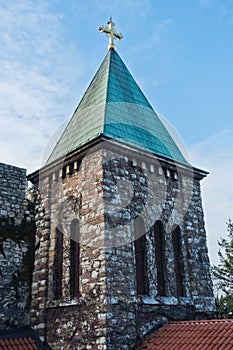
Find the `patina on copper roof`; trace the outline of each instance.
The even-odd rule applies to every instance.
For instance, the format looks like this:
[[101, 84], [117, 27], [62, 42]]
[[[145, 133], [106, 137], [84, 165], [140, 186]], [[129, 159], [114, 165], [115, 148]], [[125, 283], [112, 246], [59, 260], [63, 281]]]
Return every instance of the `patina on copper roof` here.
[[48, 159], [47, 164], [59, 159], [76, 150], [93, 140], [100, 135], [119, 140], [127, 144], [136, 146], [152, 153], [183, 164], [189, 165], [159, 117], [152, 107], [120, 57], [116, 51], [112, 49], [107, 54], [70, 120], [66, 128]]

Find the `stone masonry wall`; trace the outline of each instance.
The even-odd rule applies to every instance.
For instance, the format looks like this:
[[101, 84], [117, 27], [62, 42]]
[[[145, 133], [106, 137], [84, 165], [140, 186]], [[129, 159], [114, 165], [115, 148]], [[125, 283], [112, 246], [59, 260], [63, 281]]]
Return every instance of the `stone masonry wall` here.
[[32, 272], [33, 267], [34, 234], [35, 232], [33, 203], [26, 199], [26, 170], [18, 167], [0, 163], [0, 330], [2, 330], [17, 326], [27, 325], [29, 321], [30, 296]]
[[[106, 308], [105, 297], [106, 291], [105, 273], [104, 224], [103, 193], [102, 184], [102, 151], [98, 151], [93, 155], [86, 155], [80, 165], [78, 160], [71, 167], [62, 165], [52, 174], [46, 177], [40, 176], [39, 189], [37, 197], [36, 212], [37, 229], [36, 240], [37, 249], [35, 253], [35, 269], [33, 277], [32, 296], [31, 323], [36, 331], [55, 349], [106, 349]], [[80, 280], [80, 298], [70, 298], [70, 291], [69, 259], [70, 243], [70, 226], [74, 219], [79, 219], [81, 236], [80, 249], [80, 263], [81, 267]], [[53, 271], [56, 240], [56, 227], [63, 233], [63, 267], [62, 296], [60, 300], [55, 299], [53, 287], [54, 283], [54, 276]]]
[[[81, 159], [78, 155], [70, 161], [47, 173], [41, 174], [37, 199], [36, 214], [37, 225], [35, 269], [33, 277], [31, 321], [35, 328], [55, 350], [72, 349], [126, 349], [133, 349], [137, 341], [160, 320], [180, 320], [212, 317], [215, 309], [210, 275], [200, 189], [200, 173], [171, 162], [164, 161], [144, 152], [137, 152], [127, 147], [120, 147], [114, 143], [105, 143], [103, 147], [92, 151]], [[148, 289], [147, 295], [137, 295], [136, 284], [136, 271], [134, 239], [134, 226], [138, 216], [144, 220], [145, 226], [146, 250]], [[73, 219], [79, 219], [81, 236], [80, 249], [80, 298], [70, 298], [69, 254], [70, 246], [70, 226]], [[164, 224], [166, 293], [163, 297], [158, 295], [153, 226], [158, 219]], [[63, 232], [63, 263], [62, 296], [60, 300], [54, 300], [54, 262], [57, 228]], [[181, 229], [181, 245], [184, 268], [182, 279], [184, 295], [178, 297], [175, 275], [174, 255], [172, 241], [172, 231], [177, 225]]]
[[0, 163], [0, 203], [1, 207], [0, 212], [1, 219], [13, 220], [15, 224], [19, 224], [22, 222], [27, 204], [26, 201], [26, 185], [27, 187], [26, 178], [26, 169], [19, 168], [11, 165]]
[[[207, 249], [200, 189], [200, 179], [190, 168], [189, 172], [177, 164], [171, 164], [126, 150], [121, 152], [111, 147], [104, 153], [104, 174], [103, 181], [105, 205], [105, 234], [107, 238], [111, 237], [112, 246], [107, 249], [106, 255], [107, 309], [108, 349], [115, 349], [117, 345], [121, 349], [129, 349], [133, 347], [136, 340], [152, 328], [160, 319], [175, 320], [193, 319], [202, 317], [206, 318], [213, 317], [215, 308], [210, 271], [210, 266]], [[134, 244], [134, 225], [138, 215], [144, 219], [146, 242], [146, 249], [148, 288], [148, 295], [137, 297]], [[158, 219], [164, 224], [165, 236], [166, 295], [162, 297], [158, 296], [153, 225]], [[177, 297], [174, 259], [171, 232], [175, 225], [179, 225], [181, 232], [182, 253], [184, 265], [183, 285], [184, 293], [183, 297]]]

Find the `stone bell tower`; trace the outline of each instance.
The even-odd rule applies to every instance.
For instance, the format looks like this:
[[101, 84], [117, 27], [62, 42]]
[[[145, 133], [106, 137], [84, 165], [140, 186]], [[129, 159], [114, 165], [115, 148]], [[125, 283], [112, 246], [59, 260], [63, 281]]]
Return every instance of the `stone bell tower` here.
[[114, 31], [114, 23], [110, 20], [107, 28], [100, 27], [110, 38], [109, 50], [48, 160], [45, 166], [28, 177], [34, 184], [37, 195], [36, 219], [37, 225], [35, 264], [32, 289], [32, 301], [31, 322], [39, 333], [55, 349], [132, 349], [141, 337], [162, 319], [181, 320], [212, 317], [215, 308], [210, 276], [200, 188], [200, 180], [207, 175], [205, 171], [192, 167], [184, 157], [173, 139], [137, 84], [115, 49], [114, 39], [123, 37]]

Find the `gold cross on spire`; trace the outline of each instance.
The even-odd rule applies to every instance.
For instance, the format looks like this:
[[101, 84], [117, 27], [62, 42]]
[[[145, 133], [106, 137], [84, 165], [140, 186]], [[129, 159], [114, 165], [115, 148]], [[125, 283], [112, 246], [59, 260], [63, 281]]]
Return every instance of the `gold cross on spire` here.
[[115, 22], [114, 24], [111, 17], [110, 19], [107, 24], [108, 24], [108, 27], [100, 26], [99, 28], [100, 32], [107, 33], [105, 34], [109, 37], [109, 41], [108, 50], [113, 49], [115, 48], [114, 41], [116, 39], [122, 39], [123, 37], [124, 36], [120, 33], [118, 33], [114, 30]]

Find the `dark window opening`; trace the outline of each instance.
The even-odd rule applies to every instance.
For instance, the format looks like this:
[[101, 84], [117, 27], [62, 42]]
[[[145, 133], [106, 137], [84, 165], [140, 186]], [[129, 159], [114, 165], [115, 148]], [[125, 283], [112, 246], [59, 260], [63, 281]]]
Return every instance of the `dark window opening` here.
[[148, 294], [147, 270], [146, 253], [146, 246], [145, 227], [143, 219], [139, 217], [135, 220], [134, 229], [135, 240], [134, 243], [135, 249], [136, 271], [136, 278], [137, 294], [140, 295], [144, 295]]
[[176, 280], [177, 296], [184, 296], [183, 278], [184, 272], [183, 259], [181, 241], [181, 230], [179, 226], [177, 226], [172, 232], [172, 239], [173, 245], [175, 272]]
[[54, 265], [53, 274], [53, 284], [54, 300], [58, 300], [62, 298], [62, 290], [63, 270], [63, 234], [61, 229], [56, 228], [55, 243]]
[[166, 295], [165, 274], [165, 264], [164, 243], [164, 228], [162, 222], [158, 221], [157, 221], [154, 226], [155, 249], [155, 258], [157, 273], [157, 281], [158, 295], [160, 296], [164, 296]]
[[74, 219], [71, 224], [70, 231], [70, 297], [72, 298], [79, 297], [80, 295], [80, 232], [79, 221], [76, 219]]

